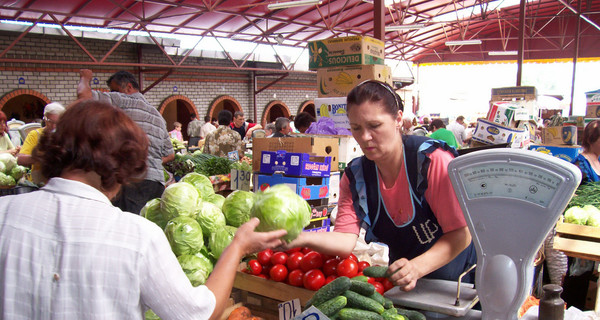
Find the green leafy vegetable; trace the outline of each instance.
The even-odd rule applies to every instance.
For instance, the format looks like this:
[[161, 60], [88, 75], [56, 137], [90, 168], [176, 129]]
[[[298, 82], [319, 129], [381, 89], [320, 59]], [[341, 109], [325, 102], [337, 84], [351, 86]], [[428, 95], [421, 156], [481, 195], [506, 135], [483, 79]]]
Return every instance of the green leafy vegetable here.
[[168, 221], [160, 208], [160, 198], [156, 198], [151, 200], [147, 202], [141, 210], [140, 215], [153, 222], [159, 226], [160, 228], [164, 230]]
[[165, 227], [165, 233], [173, 251], [176, 256], [187, 254], [194, 254], [200, 252], [204, 244], [202, 229], [196, 220], [186, 216], [180, 216], [170, 220]]
[[225, 217], [222, 212], [220, 208], [209, 202], [201, 202], [200, 208], [197, 214], [196, 219], [200, 225], [203, 233], [206, 238], [211, 234], [218, 231], [218, 230], [226, 225]]
[[237, 230], [238, 229], [232, 226], [225, 225], [225, 226], [221, 228], [217, 231], [211, 234], [209, 238], [209, 247], [214, 257], [217, 259], [219, 258], [225, 249], [232, 241]]
[[213, 269], [213, 265], [208, 258], [199, 253], [194, 255], [185, 254], [187, 255], [182, 255], [177, 258], [184, 272], [194, 287], [204, 284], [209, 276]]
[[0, 162], [4, 163], [5, 168], [1, 171], [7, 173], [8, 173], [17, 165], [17, 161], [16, 158], [9, 153], [0, 153]]
[[161, 202], [160, 206], [167, 219], [171, 219], [178, 216], [193, 216], [197, 210], [200, 199], [200, 196], [196, 188], [192, 185], [188, 183], [175, 183], [166, 188], [161, 197]]
[[283, 237], [283, 240], [290, 242], [295, 239], [310, 222], [311, 214], [311, 209], [309, 204], [301, 197], [284, 184], [277, 184], [257, 194], [256, 199], [251, 211], [251, 216], [259, 218], [260, 223], [256, 230], [259, 231], [271, 231], [281, 229], [287, 230], [287, 235]]
[[250, 212], [254, 203], [255, 199], [255, 194], [251, 192], [240, 190], [235, 190], [225, 198], [222, 208], [223, 213], [225, 216], [227, 224], [233, 226], [238, 227], [250, 220]]
[[196, 188], [200, 195], [201, 199], [206, 199], [210, 195], [214, 194], [214, 189], [212, 183], [208, 177], [204, 175], [194, 172], [192, 172], [185, 175], [179, 182], [184, 182], [188, 183], [192, 185]]
[[220, 209], [222, 209], [223, 204], [225, 200], [225, 197], [219, 194], [215, 193], [206, 198], [205, 200], [215, 205]]

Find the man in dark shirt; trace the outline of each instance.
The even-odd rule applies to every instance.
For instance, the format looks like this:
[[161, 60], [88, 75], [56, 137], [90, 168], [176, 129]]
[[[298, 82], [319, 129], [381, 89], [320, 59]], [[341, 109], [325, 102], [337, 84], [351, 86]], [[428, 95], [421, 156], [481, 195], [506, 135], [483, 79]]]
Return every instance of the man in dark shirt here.
[[251, 137], [253, 131], [257, 129], [262, 129], [262, 126], [255, 123], [246, 123], [243, 111], [235, 111], [232, 123], [230, 124], [230, 128], [240, 134], [241, 139], [244, 139], [246, 137]]
[[271, 136], [273, 137], [290, 137], [291, 128], [290, 125], [290, 120], [284, 117], [280, 117], [276, 119], [275, 124], [275, 128], [276, 132]]

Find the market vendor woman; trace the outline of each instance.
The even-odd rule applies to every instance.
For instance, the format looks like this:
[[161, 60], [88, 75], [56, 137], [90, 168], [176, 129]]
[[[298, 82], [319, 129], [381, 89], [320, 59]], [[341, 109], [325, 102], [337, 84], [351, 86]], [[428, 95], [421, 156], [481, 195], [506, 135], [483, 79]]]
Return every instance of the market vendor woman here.
[[456, 151], [443, 142], [419, 136], [405, 136], [401, 135], [403, 107], [402, 101], [388, 84], [372, 80], [360, 84], [349, 93], [347, 99], [347, 112], [353, 136], [362, 148], [364, 155], [350, 162], [340, 183], [340, 196], [334, 232], [322, 233], [303, 233], [290, 246], [308, 246], [323, 253], [346, 256], [354, 249], [361, 226], [366, 229], [366, 242], [377, 241], [389, 245], [390, 263], [388, 272], [393, 283], [404, 291], [413, 290], [418, 279], [425, 277], [450, 280], [457, 280], [461, 273], [476, 262], [476, 256], [467, 225], [447, 173], [448, 164], [456, 155]]

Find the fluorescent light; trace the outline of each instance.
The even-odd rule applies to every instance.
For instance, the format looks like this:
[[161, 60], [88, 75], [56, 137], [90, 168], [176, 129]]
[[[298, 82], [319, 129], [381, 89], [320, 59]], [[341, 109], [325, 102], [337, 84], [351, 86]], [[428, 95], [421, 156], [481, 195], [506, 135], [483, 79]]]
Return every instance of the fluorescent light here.
[[313, 5], [320, 5], [322, 2], [322, 0], [297, 0], [293, 1], [284, 2], [276, 3], [272, 3], [267, 5], [267, 8], [270, 10], [282, 9], [287, 8], [302, 6]]
[[517, 55], [518, 53], [518, 51], [490, 51], [489, 50], [488, 55], [492, 56], [496, 56], [513, 55]]
[[477, 39], [473, 40], [464, 40], [450, 41], [446, 41], [445, 44], [447, 46], [451, 46], [470, 45], [478, 45], [482, 43], [482, 41]]
[[386, 26], [384, 31], [391, 31], [410, 30], [421, 29], [426, 27], [425, 24], [419, 23], [417, 24], [395, 25]]

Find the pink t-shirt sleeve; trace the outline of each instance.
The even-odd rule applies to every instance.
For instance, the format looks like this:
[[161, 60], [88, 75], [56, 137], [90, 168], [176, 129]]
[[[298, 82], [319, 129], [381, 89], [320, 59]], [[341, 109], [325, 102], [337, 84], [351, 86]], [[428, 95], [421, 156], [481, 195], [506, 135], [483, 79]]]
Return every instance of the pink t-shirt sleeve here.
[[348, 233], [352, 233], [358, 235], [360, 231], [360, 223], [353, 206], [352, 195], [350, 190], [349, 181], [347, 175], [343, 175], [340, 181], [340, 196], [338, 202], [338, 210], [335, 222], [334, 231], [339, 232]]
[[425, 192], [425, 197], [436, 217], [444, 233], [452, 231], [466, 226], [466, 222], [453, 188], [447, 171], [448, 163], [455, 157], [449, 152], [441, 149], [437, 149], [429, 155], [431, 160], [428, 172], [428, 187]]

